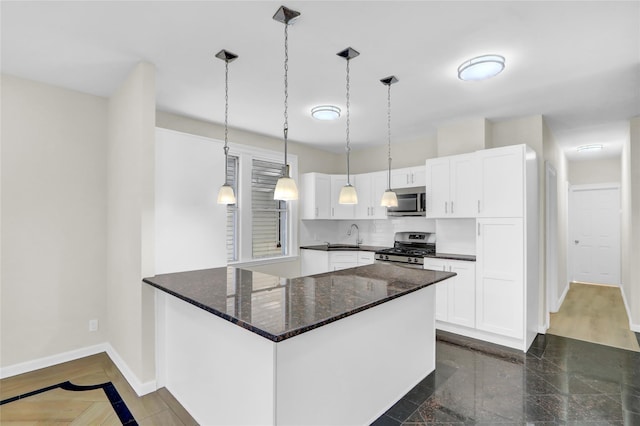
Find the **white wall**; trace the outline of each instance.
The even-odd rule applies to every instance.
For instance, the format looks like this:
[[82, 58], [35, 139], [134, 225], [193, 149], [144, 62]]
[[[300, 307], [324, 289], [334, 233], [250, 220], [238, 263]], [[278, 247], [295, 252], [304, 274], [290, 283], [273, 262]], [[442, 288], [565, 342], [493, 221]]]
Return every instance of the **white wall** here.
[[159, 274], [226, 266], [227, 262], [226, 232], [227, 206], [217, 204], [217, 190], [224, 181], [224, 173], [225, 167], [222, 143], [206, 138], [157, 128], [156, 133], [155, 175], [155, 273]]
[[[437, 157], [437, 144], [435, 135], [427, 135], [418, 139], [411, 141], [392, 141], [391, 147], [392, 169], [424, 165], [426, 159]], [[350, 157], [350, 166], [351, 172], [355, 174], [372, 172], [386, 170], [388, 169], [388, 146], [386, 144], [364, 149], [352, 150]], [[338, 154], [335, 161], [338, 165], [338, 169], [335, 173], [346, 173], [346, 158], [345, 154]]]
[[[1, 80], [2, 89], [1, 134], [2, 148], [1, 183], [2, 220], [1, 299], [1, 367], [32, 361], [105, 342], [107, 334], [106, 305], [106, 154], [107, 104], [105, 99], [10, 76], [2, 75]], [[89, 319], [99, 319], [99, 331], [88, 332]]]
[[154, 299], [151, 287], [141, 282], [142, 277], [154, 275], [154, 163], [155, 123], [155, 68], [149, 63], [139, 63], [111, 97], [108, 106], [108, 138], [107, 161], [108, 191], [107, 224], [109, 232], [107, 242], [107, 294], [109, 329], [109, 342], [130, 370], [122, 372], [138, 393], [142, 390], [155, 390], [155, 350]]
[[[439, 127], [437, 133], [437, 151], [438, 157], [468, 153], [487, 148], [487, 144], [490, 138], [491, 132], [491, 123], [483, 118], [478, 118], [474, 119], [469, 119], [446, 125]], [[512, 142], [508, 145], [516, 144]]]
[[568, 180], [573, 185], [621, 182], [621, 161], [620, 157], [614, 157], [595, 160], [568, 161]]
[[622, 179], [623, 199], [623, 280], [623, 285], [631, 313], [631, 326], [634, 331], [640, 332], [640, 117], [636, 117], [630, 120], [630, 138], [629, 143], [625, 145], [623, 156], [623, 175]]

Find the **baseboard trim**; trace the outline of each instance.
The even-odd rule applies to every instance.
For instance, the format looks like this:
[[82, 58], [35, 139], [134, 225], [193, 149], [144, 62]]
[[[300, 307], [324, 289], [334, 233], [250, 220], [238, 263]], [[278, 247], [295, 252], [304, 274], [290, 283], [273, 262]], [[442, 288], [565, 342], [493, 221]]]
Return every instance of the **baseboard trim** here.
[[115, 349], [111, 344], [107, 343], [106, 346], [106, 351], [108, 355], [124, 377], [134, 390], [138, 396], [142, 396], [157, 390], [156, 384], [156, 380], [153, 380], [145, 382], [140, 381]]
[[99, 344], [66, 352], [16, 364], [0, 368], [0, 379], [2, 379], [52, 366], [70, 361], [104, 352], [107, 352], [108, 342]]
[[139, 397], [157, 390], [156, 381], [141, 382], [114, 348], [108, 342], [95, 345], [41, 358], [0, 368], [0, 379], [3, 379], [21, 374], [30, 372], [86, 357], [105, 352], [116, 366]]
[[570, 288], [571, 283], [568, 283], [560, 297], [557, 302], [556, 306], [557, 310], [556, 312], [559, 311], [563, 303]]
[[630, 327], [631, 331], [633, 331], [637, 333], [640, 333], [640, 324], [636, 324], [630, 323]]
[[545, 335], [549, 327], [548, 328], [548, 324], [544, 323], [546, 324], [539, 325], [538, 328], [538, 333], [541, 334]]

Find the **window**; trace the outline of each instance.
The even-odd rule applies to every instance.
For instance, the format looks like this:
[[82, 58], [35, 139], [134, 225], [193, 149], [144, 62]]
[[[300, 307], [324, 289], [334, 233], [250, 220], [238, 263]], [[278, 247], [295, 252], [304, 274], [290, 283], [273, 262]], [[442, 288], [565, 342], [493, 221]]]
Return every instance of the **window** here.
[[[227, 220], [226, 235], [227, 261], [229, 262], [238, 260], [237, 238], [238, 218], [238, 208], [237, 204], [227, 205]], [[232, 187], [236, 196], [236, 203], [239, 198], [237, 181], [238, 183], [238, 170], [239, 158], [236, 156], [229, 156], [227, 164], [226, 176], [228, 184]]]
[[282, 164], [253, 158], [252, 163], [251, 188], [252, 222], [252, 258], [257, 259], [261, 258], [283, 256], [288, 254], [287, 240], [288, 220], [288, 214], [286, 202], [272, 199], [278, 178], [282, 175]]

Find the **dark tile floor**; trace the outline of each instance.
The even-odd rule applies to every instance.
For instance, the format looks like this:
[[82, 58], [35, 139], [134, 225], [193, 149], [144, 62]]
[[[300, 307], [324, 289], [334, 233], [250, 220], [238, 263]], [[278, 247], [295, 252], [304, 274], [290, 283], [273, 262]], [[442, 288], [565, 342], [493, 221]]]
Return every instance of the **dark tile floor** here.
[[527, 354], [472, 340], [439, 333], [436, 349], [436, 370], [407, 394], [373, 424], [377, 426], [390, 425], [582, 425], [640, 425], [640, 353], [551, 335], [539, 335]]

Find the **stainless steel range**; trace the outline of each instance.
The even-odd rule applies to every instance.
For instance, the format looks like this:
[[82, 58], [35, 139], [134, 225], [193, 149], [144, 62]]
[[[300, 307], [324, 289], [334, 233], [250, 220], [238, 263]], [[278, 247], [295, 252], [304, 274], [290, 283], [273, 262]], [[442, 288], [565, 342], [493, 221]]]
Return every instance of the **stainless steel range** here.
[[423, 268], [425, 256], [435, 254], [436, 250], [436, 237], [435, 233], [416, 232], [397, 232], [394, 237], [394, 248], [380, 250], [375, 253], [375, 261], [382, 263], [394, 263], [415, 268]]

